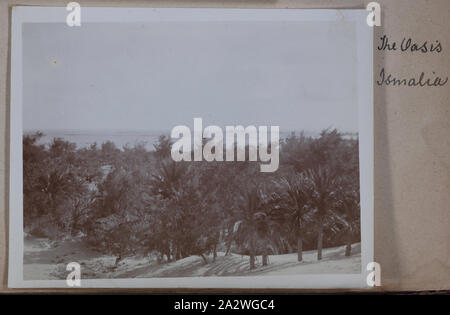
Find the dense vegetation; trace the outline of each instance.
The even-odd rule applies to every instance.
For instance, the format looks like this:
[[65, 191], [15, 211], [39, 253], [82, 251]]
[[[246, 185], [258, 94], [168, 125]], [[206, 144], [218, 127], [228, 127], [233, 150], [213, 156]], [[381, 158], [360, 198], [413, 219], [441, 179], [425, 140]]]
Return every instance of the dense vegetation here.
[[23, 156], [24, 228], [31, 236], [52, 238], [77, 237], [106, 254], [116, 255], [118, 262], [126, 256], [138, 254], [153, 254], [163, 263], [193, 255], [200, 255], [206, 263], [215, 258], [218, 251], [243, 253], [250, 256], [250, 268], [255, 268], [255, 255], [262, 255], [263, 264], [267, 264], [267, 255], [298, 252], [298, 260], [302, 261], [302, 251], [317, 249], [317, 258], [321, 259], [323, 247], [347, 244], [346, 255], [350, 255], [351, 243], [360, 241], [360, 229], [358, 141], [344, 138], [337, 130], [325, 130], [316, 138], [292, 135], [282, 142], [280, 150], [280, 167], [275, 173], [261, 173], [257, 162], [174, 162], [170, 156], [170, 140], [162, 135], [151, 152], [142, 145], [120, 149], [110, 142], [79, 149], [75, 144], [56, 138], [49, 145], [40, 145], [38, 141], [42, 134], [25, 135], [23, 139]]

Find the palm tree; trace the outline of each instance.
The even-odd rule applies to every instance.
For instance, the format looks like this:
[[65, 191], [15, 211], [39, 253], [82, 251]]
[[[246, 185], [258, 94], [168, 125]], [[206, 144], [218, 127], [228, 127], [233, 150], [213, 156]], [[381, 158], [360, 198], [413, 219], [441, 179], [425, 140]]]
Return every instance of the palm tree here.
[[277, 252], [280, 247], [280, 243], [284, 219], [282, 215], [282, 209], [277, 206], [278, 200], [269, 197], [264, 195], [264, 202], [261, 211], [255, 214], [256, 232], [259, 240], [258, 244], [262, 254], [262, 265], [265, 266], [268, 264], [268, 257], [269, 253]]
[[318, 233], [317, 244], [317, 259], [322, 260], [323, 237], [324, 223], [325, 217], [332, 206], [335, 199], [336, 191], [338, 188], [338, 178], [329, 168], [323, 167], [319, 167], [316, 169], [311, 169], [307, 171], [307, 176], [313, 188], [312, 198], [311, 200], [316, 212]]
[[186, 165], [185, 164], [167, 159], [162, 161], [159, 168], [157, 170], [156, 174], [153, 175], [153, 193], [156, 195], [160, 194], [165, 198], [169, 199], [173, 198], [176, 191], [179, 187], [182, 180], [187, 171]]
[[250, 269], [255, 269], [255, 258], [258, 251], [262, 256], [262, 264], [267, 266], [269, 253], [277, 251], [281, 242], [281, 229], [283, 218], [281, 214], [280, 208], [276, 206], [280, 199], [275, 196], [269, 196], [265, 194], [264, 190], [254, 184], [245, 190], [240, 199], [240, 204], [233, 230], [233, 238], [240, 244], [246, 243], [249, 249], [250, 263]]
[[359, 189], [355, 189], [347, 190], [342, 194], [340, 199], [344, 212], [344, 219], [346, 230], [346, 247], [345, 256], [351, 256], [351, 245], [353, 236], [359, 232], [360, 226], [360, 208]]
[[184, 163], [174, 161], [169, 158], [159, 161], [157, 170], [152, 176], [150, 183], [150, 196], [161, 196], [161, 201], [156, 197], [146, 201], [147, 207], [151, 208], [157, 203], [161, 208], [156, 210], [157, 216], [159, 223], [162, 228], [159, 234], [156, 233], [159, 239], [158, 246], [163, 254], [167, 255], [167, 262], [171, 261], [172, 251], [175, 259], [182, 257], [181, 248], [177, 237], [181, 232], [180, 224], [183, 220], [181, 210], [178, 204], [180, 199], [183, 199], [183, 190], [181, 187], [186, 175], [188, 169]]
[[308, 220], [308, 214], [310, 218], [310, 203], [312, 195], [312, 186], [303, 173], [294, 175], [290, 178], [283, 178], [281, 182], [286, 187], [287, 201], [284, 206], [288, 213], [287, 214], [289, 222], [291, 222], [294, 233], [297, 239], [298, 261], [302, 261], [303, 235], [303, 231], [305, 227], [305, 224]]
[[256, 221], [258, 217], [264, 214], [260, 211], [262, 202], [260, 192], [256, 186], [253, 186], [245, 191], [241, 197], [241, 206], [239, 209], [239, 214], [240, 220], [236, 221], [234, 227], [234, 233], [236, 233], [238, 242], [244, 243], [244, 242], [248, 243], [249, 253], [250, 259], [249, 257], [250, 270], [255, 269], [256, 240], [257, 236], [257, 228]]

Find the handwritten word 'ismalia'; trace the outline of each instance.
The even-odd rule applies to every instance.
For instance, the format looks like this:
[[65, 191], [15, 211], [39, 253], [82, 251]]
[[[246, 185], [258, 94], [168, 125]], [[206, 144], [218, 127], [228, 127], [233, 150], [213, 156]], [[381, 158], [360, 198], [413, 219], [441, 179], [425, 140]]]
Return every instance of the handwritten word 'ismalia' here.
[[428, 77], [428, 78], [425, 77], [425, 73], [421, 72], [419, 76], [407, 78], [401, 78], [395, 77], [390, 74], [386, 74], [384, 68], [382, 68], [380, 73], [379, 78], [376, 82], [379, 86], [397, 86], [420, 87], [440, 87], [446, 85], [448, 81], [448, 76], [444, 79], [440, 77], [435, 75], [435, 72], [433, 72], [433, 78]]

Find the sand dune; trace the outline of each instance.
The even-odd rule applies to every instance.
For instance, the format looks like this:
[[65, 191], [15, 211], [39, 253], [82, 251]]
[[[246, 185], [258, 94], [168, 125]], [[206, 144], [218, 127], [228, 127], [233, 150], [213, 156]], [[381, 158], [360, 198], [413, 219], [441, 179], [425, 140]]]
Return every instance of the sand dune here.
[[316, 258], [317, 251], [304, 251], [302, 262], [298, 262], [296, 253], [269, 256], [269, 262], [268, 266], [262, 266], [261, 256], [257, 256], [256, 265], [257, 269], [249, 270], [249, 257], [245, 255], [233, 254], [225, 256], [223, 252], [219, 252], [215, 262], [212, 262], [212, 256], [208, 257], [209, 263], [205, 264], [200, 256], [192, 256], [170, 263], [158, 264], [153, 257], [132, 256], [122, 260], [116, 268], [115, 263], [115, 257], [102, 254], [86, 247], [82, 241], [67, 241], [51, 242], [45, 239], [25, 239], [24, 266], [24, 280], [64, 279], [67, 275], [66, 266], [69, 262], [80, 262], [83, 279], [97, 278], [122, 278], [181, 277], [228, 276], [292, 275], [301, 274], [338, 274], [361, 273], [361, 254], [360, 244], [353, 244], [351, 257], [345, 257], [345, 246], [324, 249], [322, 260], [318, 262]]

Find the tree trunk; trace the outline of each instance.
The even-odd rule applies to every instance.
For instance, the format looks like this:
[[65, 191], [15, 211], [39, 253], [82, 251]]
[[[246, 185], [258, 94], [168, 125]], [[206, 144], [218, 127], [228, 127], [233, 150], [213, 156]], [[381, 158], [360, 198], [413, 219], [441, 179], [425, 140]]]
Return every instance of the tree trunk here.
[[226, 256], [230, 255], [231, 251], [231, 244], [232, 244], [230, 241], [227, 247], [227, 249], [225, 255]]
[[250, 266], [250, 270], [255, 269], [255, 261], [254, 244], [253, 237], [252, 235], [250, 242], [250, 262], [249, 260]]
[[262, 264], [263, 266], [267, 266], [268, 264], [268, 257], [267, 253], [266, 253], [262, 255]]
[[208, 260], [207, 259], [204, 255], [205, 254], [200, 254], [200, 255], [202, 258], [205, 264], [208, 264]]
[[116, 257], [115, 263], [115, 267], [118, 267], [119, 263], [120, 262], [122, 258], [120, 254]]
[[171, 262], [171, 255], [169, 246], [166, 250], [167, 262]]
[[297, 241], [298, 253], [298, 260], [299, 262], [302, 261], [302, 238], [300, 237], [299, 236]]
[[215, 262], [217, 257], [217, 244], [214, 244], [213, 253], [213, 262]]
[[250, 262], [249, 260], [250, 266], [250, 270], [256, 269], [255, 268], [255, 256], [252, 254], [250, 254]]
[[352, 234], [350, 228], [347, 233], [346, 245], [345, 256], [350, 256], [351, 254], [351, 246]]
[[320, 260], [322, 259], [322, 255], [323, 239], [323, 225], [321, 222], [319, 228], [318, 232], [318, 236], [317, 251], [317, 259]]
[[227, 245], [227, 247], [226, 251], [225, 256], [228, 256], [230, 254], [231, 250], [232, 243], [233, 239], [232, 235], [230, 234]]

